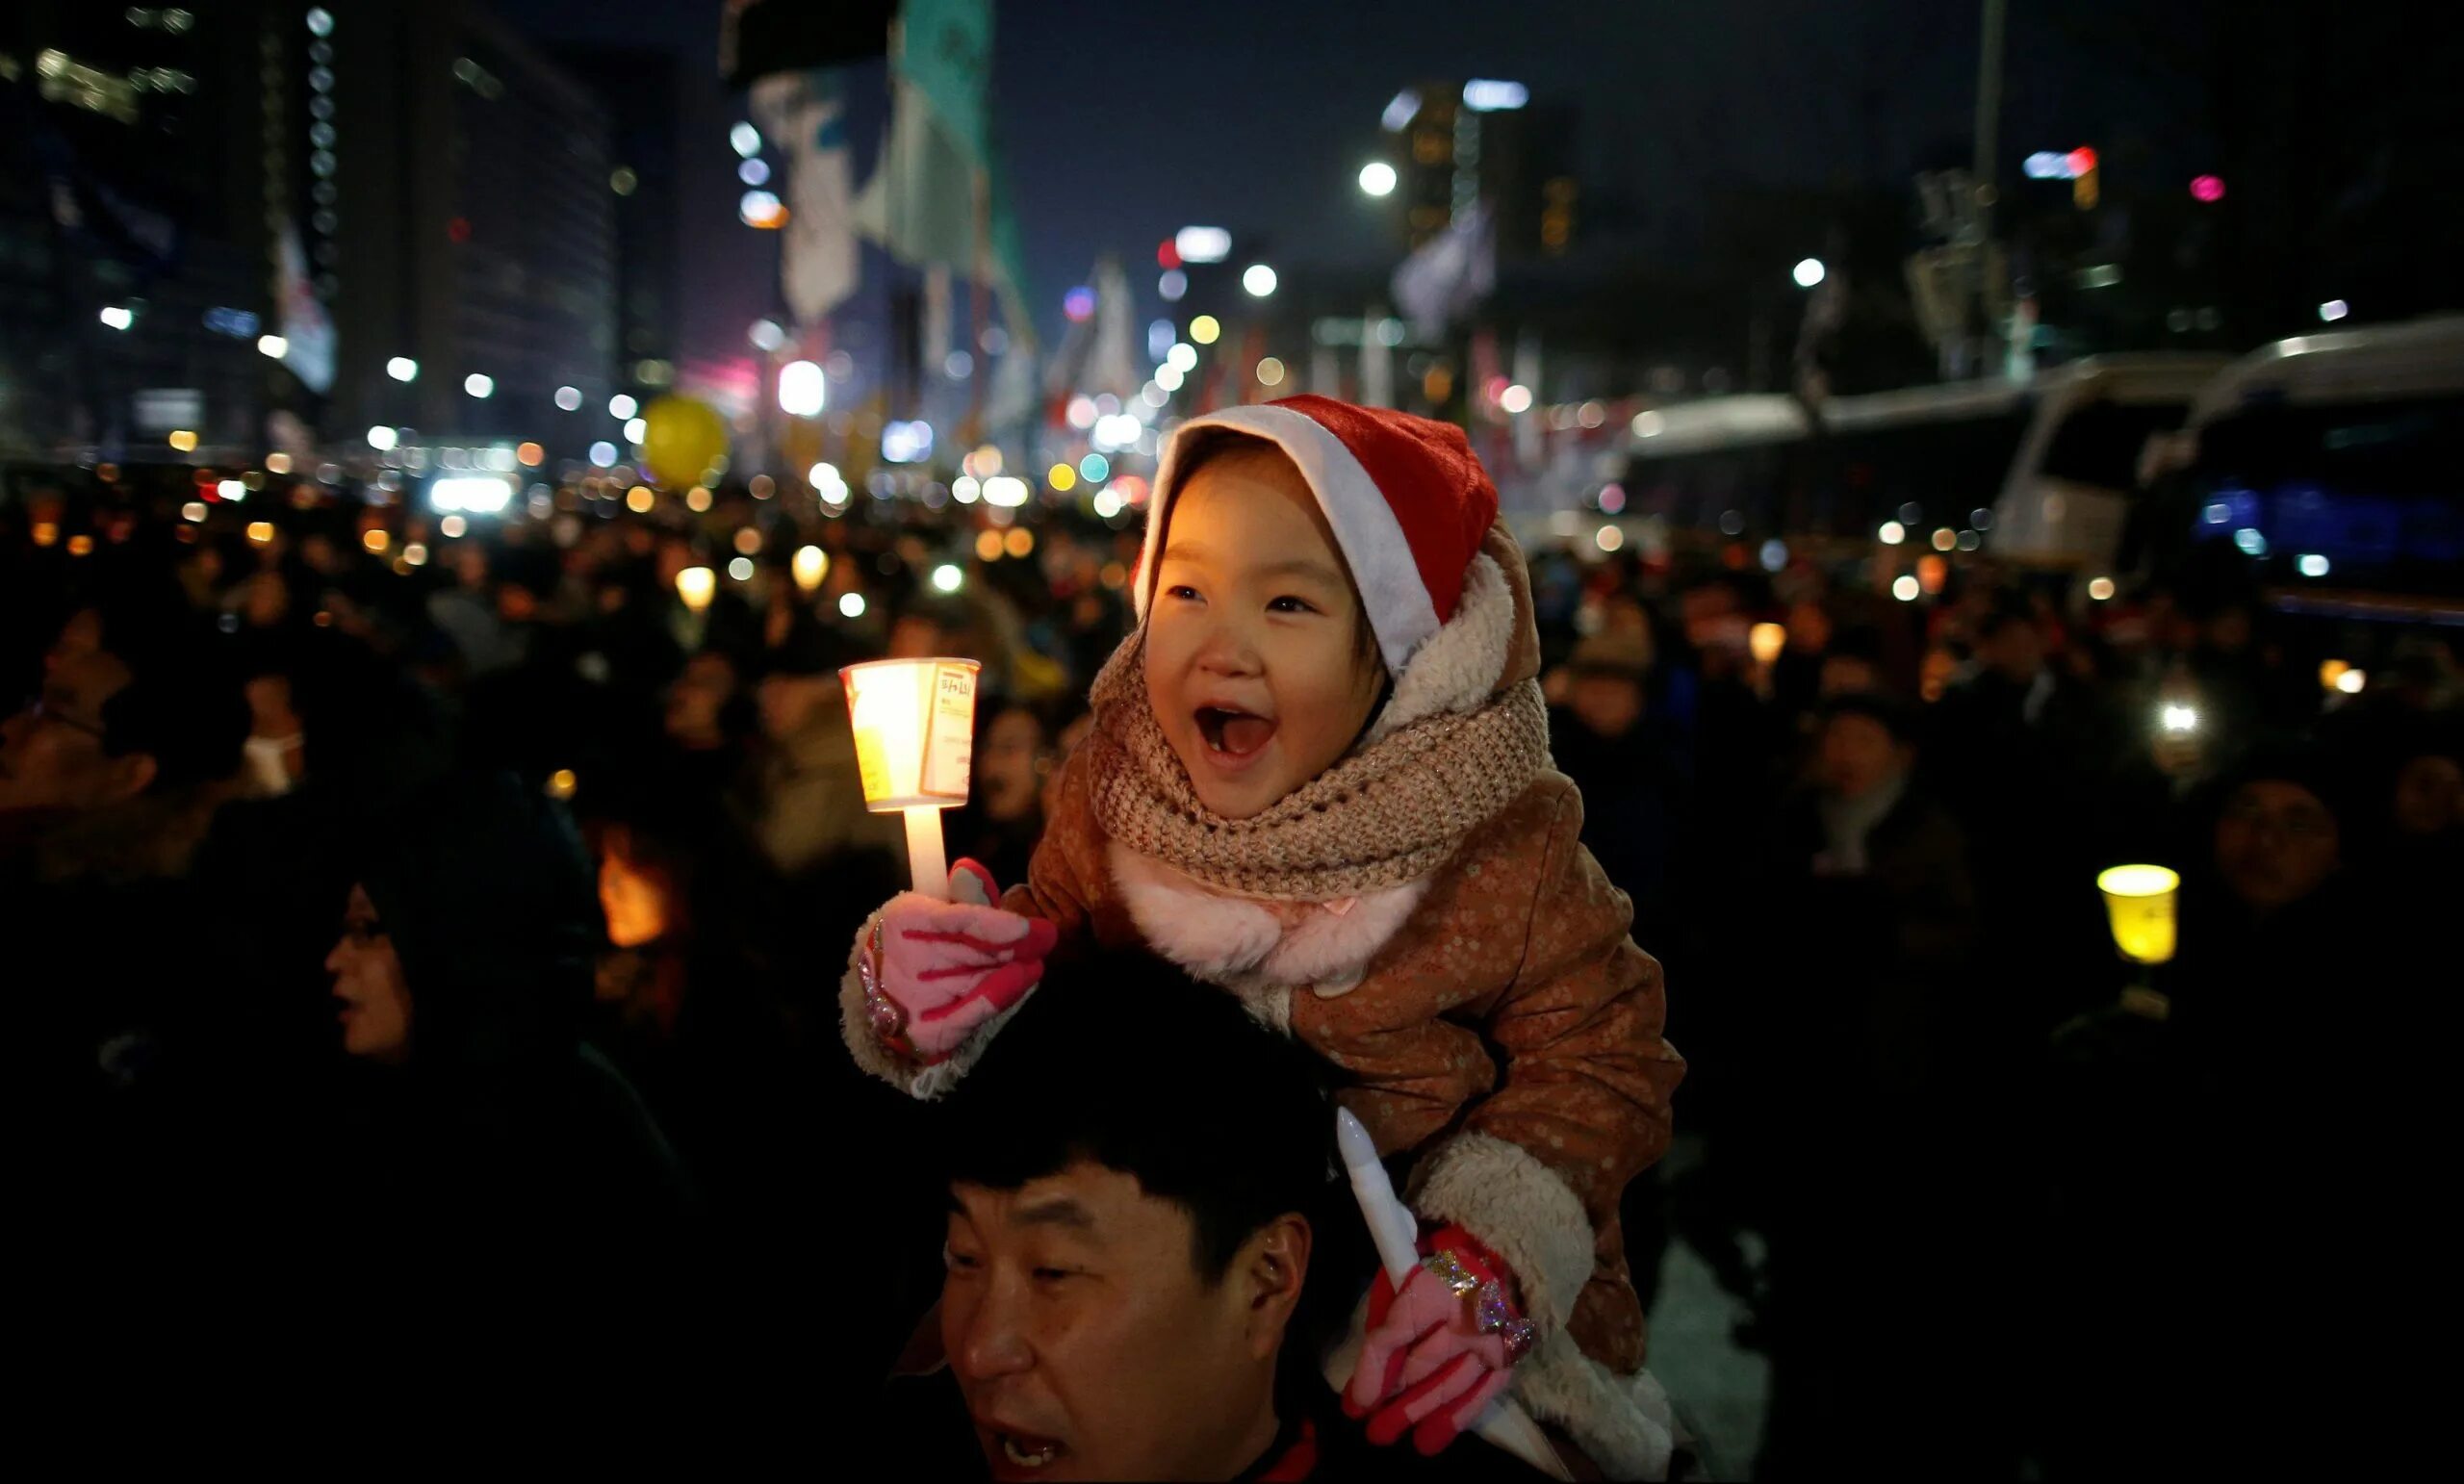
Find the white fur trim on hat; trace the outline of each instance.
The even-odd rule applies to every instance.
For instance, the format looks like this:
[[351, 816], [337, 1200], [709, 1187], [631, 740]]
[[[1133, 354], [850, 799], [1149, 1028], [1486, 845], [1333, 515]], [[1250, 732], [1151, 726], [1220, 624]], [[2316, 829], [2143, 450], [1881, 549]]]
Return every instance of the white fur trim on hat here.
[[1496, 690], [1512, 645], [1517, 618], [1512, 593], [1497, 560], [1482, 552], [1471, 562], [1455, 615], [1414, 652], [1396, 679], [1392, 694], [1364, 739], [1364, 745], [1374, 743], [1417, 722], [1435, 715], [1467, 713], [1479, 708]]
[[1191, 434], [1209, 427], [1227, 428], [1272, 442], [1299, 469], [1328, 524], [1359, 591], [1389, 674], [1400, 675], [1415, 649], [1440, 628], [1440, 619], [1423, 580], [1410, 544], [1386, 497], [1348, 447], [1326, 427], [1296, 409], [1268, 405], [1232, 407], [1184, 422], [1175, 430], [1159, 468], [1142, 550], [1136, 601], [1142, 620], [1147, 610], [1170, 502], [1176, 496], [1178, 453]]
[[1455, 1136], [1421, 1163], [1410, 1200], [1414, 1211], [1440, 1223], [1458, 1225], [1503, 1259], [1518, 1277], [1527, 1315], [1545, 1333], [1562, 1329], [1594, 1267], [1594, 1232], [1581, 1203], [1561, 1177], [1521, 1147], [1491, 1136], [1468, 1131]]

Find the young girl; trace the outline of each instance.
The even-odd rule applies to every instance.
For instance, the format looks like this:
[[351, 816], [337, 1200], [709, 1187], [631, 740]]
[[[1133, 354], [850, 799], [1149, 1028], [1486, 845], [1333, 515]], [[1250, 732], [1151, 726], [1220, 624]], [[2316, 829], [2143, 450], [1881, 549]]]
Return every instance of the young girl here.
[[1001, 907], [901, 895], [866, 928], [842, 997], [850, 1047], [866, 1067], [927, 1098], [962, 1077], [1061, 944], [1146, 945], [1316, 1049], [1351, 1083], [1342, 1097], [1391, 1160], [1401, 1156], [1429, 1255], [1397, 1293], [1380, 1282], [1364, 1344], [1332, 1372], [1374, 1438], [1436, 1451], [1504, 1388], [1617, 1478], [1664, 1469], [1669, 1442], [1656, 1387], [1643, 1373], [1643, 1318], [1621, 1253], [1619, 1192], [1664, 1151], [1681, 1061], [1664, 1039], [1659, 966], [1629, 939], [1630, 907], [1579, 843], [1580, 797], [1551, 765], [1525, 561], [1497, 517], [1496, 492], [1455, 426], [1303, 396], [1194, 419], [1175, 432], [1162, 461], [1135, 595], [1142, 623], [1093, 682], [1094, 729], [1068, 761], [1046, 835]]

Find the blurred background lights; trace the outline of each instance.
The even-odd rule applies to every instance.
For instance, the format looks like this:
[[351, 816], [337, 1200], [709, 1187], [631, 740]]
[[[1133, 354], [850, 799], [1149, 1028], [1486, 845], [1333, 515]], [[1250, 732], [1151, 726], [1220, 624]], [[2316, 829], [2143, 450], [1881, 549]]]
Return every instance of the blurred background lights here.
[[1371, 163], [1363, 166], [1358, 175], [1358, 183], [1362, 192], [1373, 197], [1383, 197], [1392, 193], [1398, 183], [1398, 175], [1394, 167], [1384, 161]]
[[1177, 343], [1170, 346], [1166, 357], [1166, 363], [1175, 369], [1185, 372], [1194, 370], [1198, 359], [1195, 347], [1186, 343]]
[[288, 355], [289, 345], [287, 338], [276, 334], [268, 334], [260, 337], [257, 343], [257, 347], [260, 353], [276, 360], [284, 359]]
[[233, 477], [219, 480], [217, 486], [217, 495], [223, 500], [236, 502], [244, 500], [247, 491], [246, 486], [240, 480]]
[[760, 150], [762, 141], [760, 132], [750, 121], [737, 121], [730, 130], [730, 142], [735, 153], [742, 157], [751, 157]]
[[621, 420], [631, 420], [638, 412], [638, 404], [635, 398], [628, 395], [618, 394], [610, 398], [606, 408], [611, 417]]
[[398, 439], [397, 429], [389, 425], [379, 424], [369, 427], [365, 438], [371, 448], [380, 452], [393, 450], [398, 445]]
[[842, 617], [852, 620], [861, 618], [866, 610], [866, 601], [860, 593], [850, 592], [841, 596], [838, 601], [838, 610]]
[[1523, 108], [1528, 101], [1528, 90], [1518, 82], [1485, 79], [1472, 79], [1464, 85], [1461, 96], [1463, 107], [1475, 112], [1512, 111]]
[[1091, 484], [1099, 484], [1111, 476], [1111, 462], [1101, 453], [1090, 453], [1080, 460], [1076, 470], [1079, 477]]
[[1220, 324], [1214, 316], [1201, 314], [1193, 319], [1190, 327], [1190, 340], [1198, 345], [1211, 345], [1217, 341], [1220, 333]]
[[2331, 563], [2326, 555], [2315, 553], [2303, 553], [2297, 558], [2297, 569], [2302, 576], [2315, 578], [2326, 576], [2330, 573]]
[[1166, 271], [1159, 276], [1158, 285], [1159, 296], [1168, 302], [1177, 302], [1186, 294], [1188, 283], [1187, 276], [1182, 270], [1176, 269]]
[[122, 306], [107, 306], [99, 312], [99, 319], [103, 324], [115, 330], [125, 331], [131, 327], [135, 317], [132, 311]]
[[1905, 574], [1894, 579], [1891, 588], [1894, 598], [1902, 601], [1913, 601], [1919, 595], [1921, 589], [1918, 580], [1914, 576]]
[[1085, 321], [1092, 315], [1095, 305], [1095, 297], [1092, 289], [1083, 285], [1071, 288], [1064, 295], [1063, 307], [1065, 318], [1073, 322]]
[[1222, 262], [1231, 252], [1232, 237], [1228, 230], [1212, 226], [1187, 226], [1177, 232], [1172, 241], [1176, 255], [1186, 264], [1211, 264]]
[[798, 548], [791, 559], [791, 575], [798, 588], [808, 593], [817, 590], [826, 576], [829, 565], [827, 553], [818, 546], [808, 545]]
[[590, 447], [588, 452], [589, 461], [596, 467], [603, 469], [613, 467], [617, 458], [617, 449], [613, 444], [604, 440], [594, 442]]
[[418, 361], [408, 357], [397, 356], [389, 359], [386, 368], [388, 375], [398, 382], [408, 383], [416, 379], [420, 370]]
[[768, 190], [756, 189], [745, 192], [739, 199], [739, 217], [746, 225], [764, 230], [773, 230], [783, 226], [788, 215], [779, 197]]
[[935, 590], [945, 595], [958, 592], [964, 581], [962, 571], [955, 564], [943, 563], [934, 568], [931, 577], [931, 584]]
[[578, 410], [582, 401], [582, 396], [578, 388], [568, 385], [557, 388], [553, 399], [559, 409], [569, 412]]
[[739, 556], [731, 560], [728, 565], [728, 575], [734, 580], [740, 582], [750, 582], [754, 576], [756, 570], [755, 563], [746, 557]]
[[1286, 370], [1282, 362], [1276, 357], [1270, 356], [1261, 359], [1255, 369], [1255, 378], [1261, 386], [1270, 388], [1279, 386], [1285, 378]]
[[1819, 285], [1826, 278], [1827, 270], [1826, 266], [1820, 259], [1809, 257], [1799, 261], [1791, 270], [1791, 278], [1798, 287], [1810, 289]]
[[1264, 264], [1253, 264], [1244, 270], [1242, 282], [1245, 292], [1255, 297], [1265, 297], [1274, 294], [1277, 284], [1277, 276], [1273, 269]]
[[623, 428], [623, 435], [629, 444], [639, 445], [644, 442], [648, 428], [647, 421], [639, 416], [628, 420]]
[[2117, 590], [2116, 585], [2110, 577], [2098, 576], [2090, 581], [2088, 590], [2091, 600], [2096, 601], [2108, 601], [2115, 596]]
[[777, 396], [779, 408], [792, 417], [811, 417], [819, 415], [826, 406], [826, 378], [822, 366], [810, 360], [797, 360], [781, 367]]
[[484, 399], [492, 396], [495, 389], [495, 383], [492, 377], [484, 373], [475, 372], [467, 375], [463, 384], [466, 394], [475, 398]]
[[784, 342], [784, 331], [777, 322], [766, 318], [755, 320], [748, 330], [748, 341], [757, 348], [766, 352], [777, 350]]
[[759, 187], [768, 184], [771, 168], [765, 161], [756, 158], [743, 160], [739, 165], [737, 173], [740, 182], [749, 187]]
[[1878, 538], [1882, 544], [1894, 546], [1901, 545], [1906, 539], [1906, 528], [1902, 524], [1896, 521], [1883, 523], [1879, 529]]
[[1599, 550], [1611, 554], [1621, 550], [1625, 543], [1624, 533], [1619, 526], [1612, 525], [1604, 525], [1595, 532], [1594, 541]]
[[2201, 174], [2191, 180], [2190, 189], [2192, 196], [2202, 203], [2212, 203], [2221, 200], [2225, 193], [2224, 182], [2219, 176], [2212, 174]]
[[2321, 320], [2328, 322], [2338, 321], [2346, 318], [2350, 311], [2348, 302], [2340, 298], [2324, 301], [2318, 306], [2318, 315]]
[[1512, 384], [1503, 389], [1499, 396], [1499, 407], [1509, 415], [1519, 415], [1528, 410], [1534, 397], [1529, 388], [1517, 384]]

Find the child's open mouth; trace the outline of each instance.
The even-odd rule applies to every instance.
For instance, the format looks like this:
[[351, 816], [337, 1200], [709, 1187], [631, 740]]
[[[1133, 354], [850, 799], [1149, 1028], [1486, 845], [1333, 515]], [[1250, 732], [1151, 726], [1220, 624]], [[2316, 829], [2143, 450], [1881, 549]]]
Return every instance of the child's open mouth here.
[[1209, 752], [1228, 761], [1246, 759], [1262, 750], [1274, 735], [1277, 724], [1273, 719], [1232, 708], [1213, 705], [1198, 707], [1194, 722]]

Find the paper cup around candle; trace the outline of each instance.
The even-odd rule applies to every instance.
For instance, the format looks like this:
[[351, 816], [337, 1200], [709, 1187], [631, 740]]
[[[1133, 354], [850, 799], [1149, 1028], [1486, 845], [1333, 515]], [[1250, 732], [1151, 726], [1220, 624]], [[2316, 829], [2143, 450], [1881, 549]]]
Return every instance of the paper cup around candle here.
[[841, 669], [867, 809], [873, 812], [903, 812], [913, 885], [921, 895], [948, 899], [946, 858], [937, 811], [965, 801], [970, 768], [978, 663], [954, 657], [868, 662]]
[[695, 613], [702, 613], [711, 604], [715, 590], [715, 575], [707, 566], [696, 566], [684, 569], [677, 574], [676, 583], [679, 596], [688, 609]]
[[2161, 964], [2173, 959], [2176, 941], [2176, 902], [2180, 880], [2175, 872], [2163, 866], [2136, 864], [2112, 867], [2099, 874], [2098, 886], [2106, 901], [2111, 928], [2117, 945], [2125, 957], [2143, 964]]
[[891, 812], [913, 807], [949, 807], [964, 803], [968, 784], [978, 663], [962, 658], [872, 661], [841, 669], [867, 807], [874, 812]]

